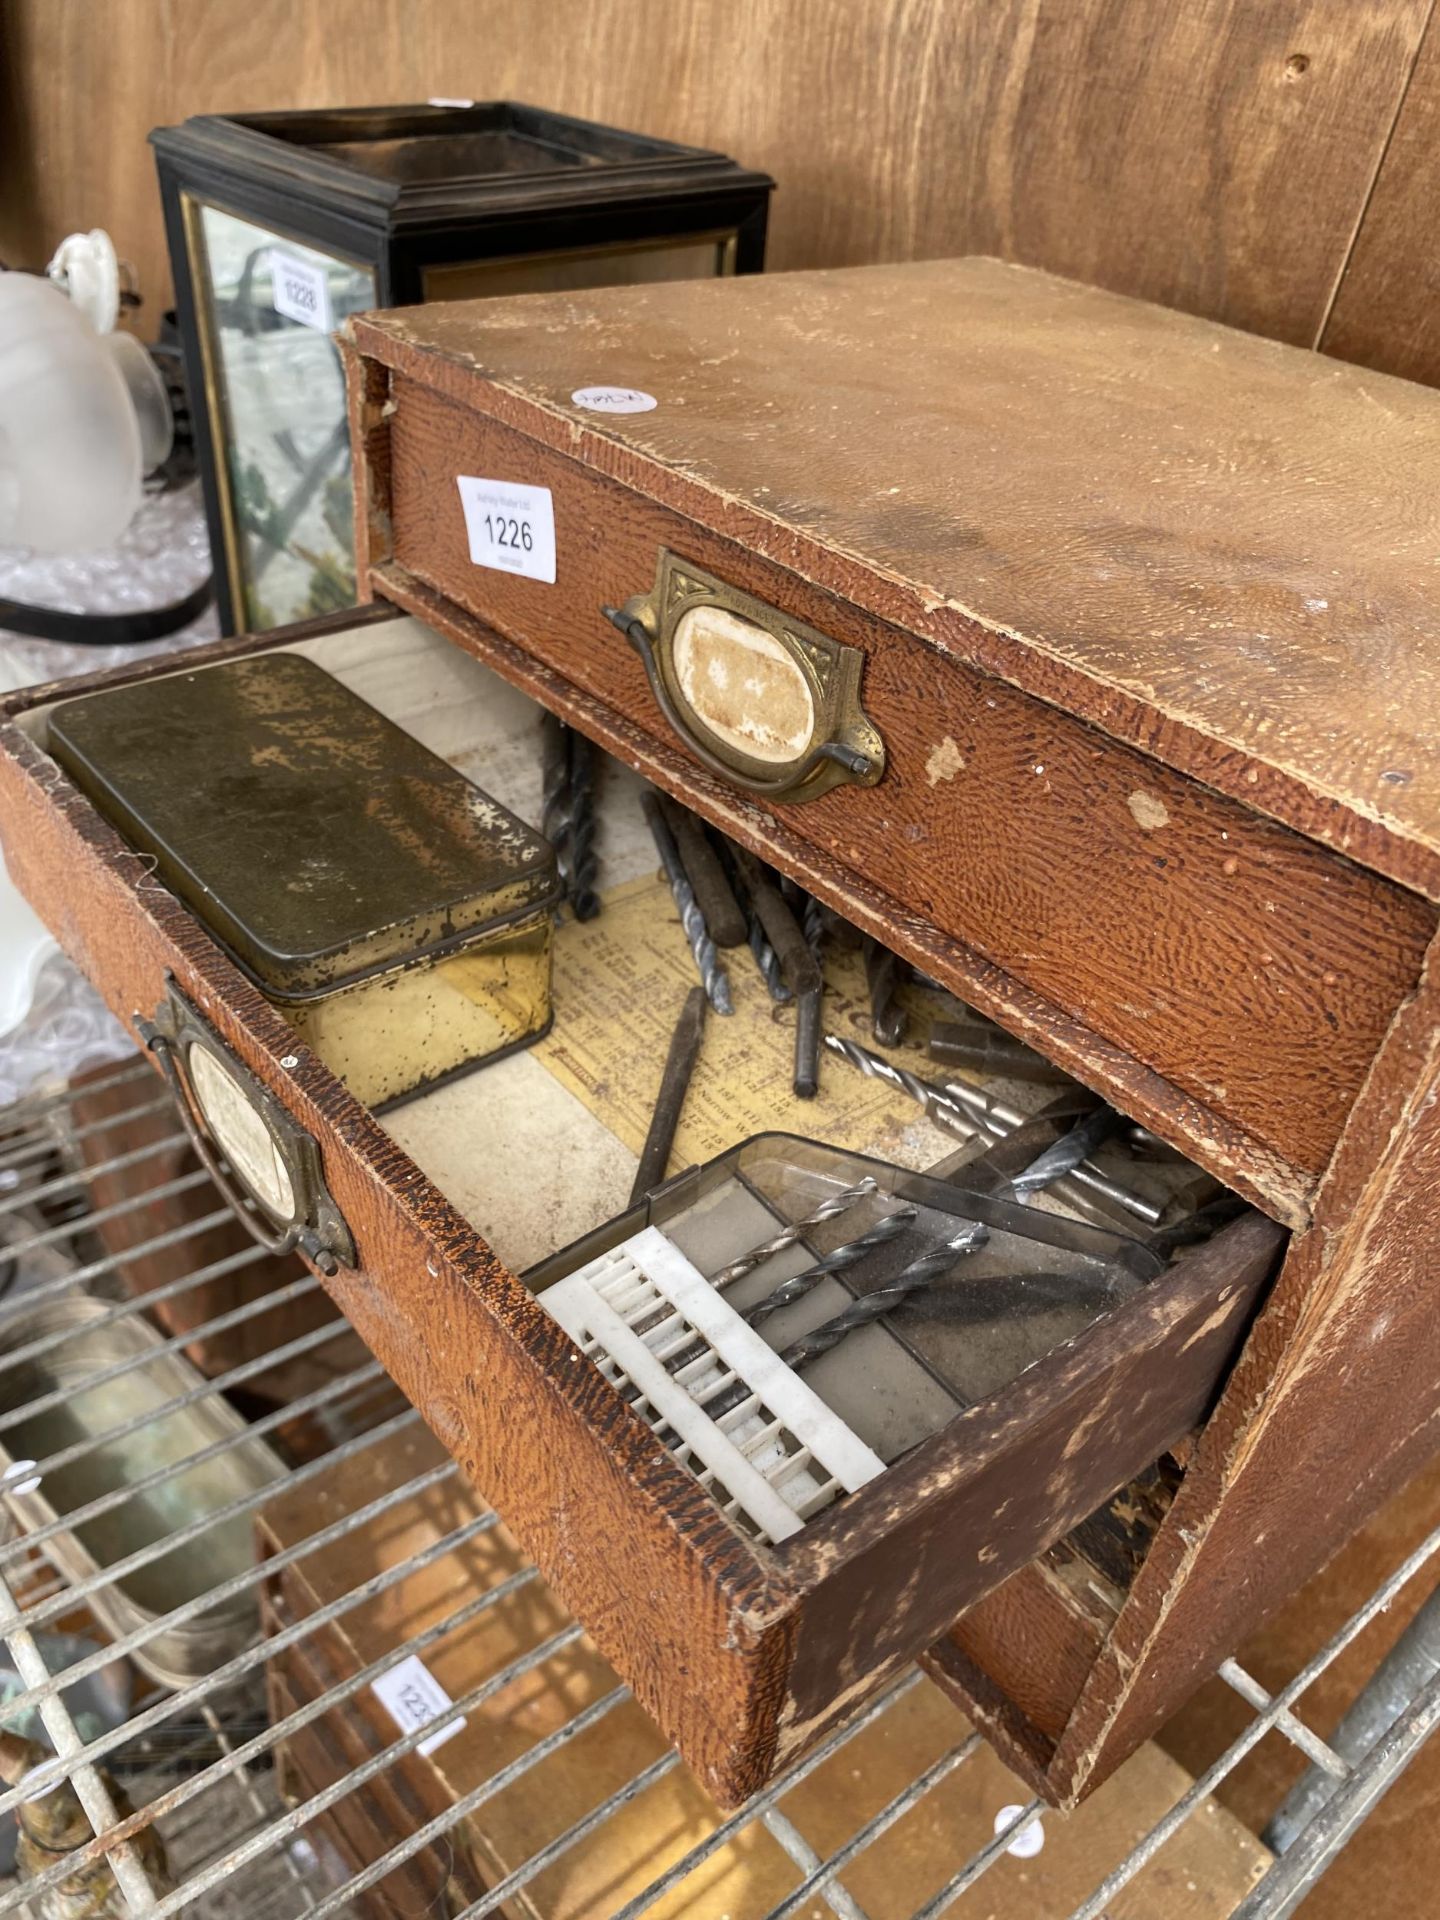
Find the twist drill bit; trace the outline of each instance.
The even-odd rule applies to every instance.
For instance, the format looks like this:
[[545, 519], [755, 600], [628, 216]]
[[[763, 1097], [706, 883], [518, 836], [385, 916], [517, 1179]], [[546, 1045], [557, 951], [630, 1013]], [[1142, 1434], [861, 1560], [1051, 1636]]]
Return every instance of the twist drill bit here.
[[[987, 1095], [958, 1083], [942, 1088], [878, 1056], [860, 1044], [837, 1035], [826, 1034], [824, 1046], [864, 1074], [884, 1080], [925, 1107], [939, 1124], [963, 1139], [982, 1135], [998, 1141], [1022, 1123], [1023, 1116]], [[1085, 1165], [1066, 1177], [1082, 1187], [1099, 1194], [1153, 1226], [1158, 1223], [1162, 1209]]]
[[744, 849], [732, 844], [732, 856], [766, 936], [776, 952], [786, 983], [797, 995], [820, 986], [819, 967], [800, 926], [777, 886], [766, 874], [758, 861]]
[[[832, 1195], [799, 1220], [788, 1224], [769, 1239], [738, 1257], [710, 1277], [710, 1283], [717, 1292], [722, 1292], [771, 1258], [797, 1243], [805, 1234], [848, 1211], [853, 1206], [877, 1193], [878, 1185], [873, 1176], [864, 1176], [859, 1182]], [[633, 1330], [641, 1337], [651, 1331], [671, 1314], [668, 1304], [642, 1319]], [[673, 1372], [699, 1351], [693, 1347], [667, 1364]]]
[[653, 1115], [640, 1158], [630, 1197], [631, 1206], [638, 1204], [663, 1178], [703, 1034], [707, 1000], [703, 985], [690, 989], [670, 1042]]
[[599, 862], [595, 850], [596, 817], [595, 806], [596, 759], [594, 746], [587, 736], [569, 729], [569, 887], [573, 910], [578, 921], [587, 921], [599, 915], [601, 905], [595, 886]]
[[1081, 1119], [1026, 1167], [1013, 1177], [1010, 1184], [1017, 1195], [1024, 1197], [1042, 1190], [1078, 1170], [1093, 1151], [1125, 1123], [1112, 1107], [1103, 1104]]
[[748, 936], [747, 921], [736, 900], [727, 875], [698, 817], [675, 802], [666, 802], [664, 808], [683, 866], [702, 911], [710, 937], [720, 949], [732, 949], [745, 943]]
[[742, 1317], [752, 1325], [759, 1325], [774, 1313], [804, 1297], [827, 1276], [844, 1270], [904, 1231], [916, 1218], [915, 1207], [905, 1207], [882, 1217], [869, 1229], [853, 1241], [836, 1248], [807, 1269], [781, 1283], [766, 1297], [743, 1310]]
[[937, 1122], [962, 1139], [972, 1139], [992, 1132], [940, 1087], [874, 1054], [858, 1043], [834, 1034], [825, 1034], [824, 1046], [866, 1076], [880, 1079], [908, 1096], [930, 1112]]
[[823, 998], [823, 967], [821, 955], [824, 932], [823, 917], [819, 902], [807, 897], [802, 912], [802, 932], [816, 964], [817, 981], [814, 986], [800, 993], [798, 997], [794, 1052], [793, 1090], [798, 1098], [814, 1099], [819, 1092], [819, 1061]]
[[808, 1232], [844, 1213], [860, 1201], [878, 1192], [876, 1179], [867, 1175], [856, 1184], [833, 1195], [800, 1220], [786, 1226], [770, 1239], [728, 1264], [711, 1277], [711, 1284], [717, 1291], [723, 1291], [772, 1257], [793, 1245]]
[[943, 1090], [946, 1095], [976, 1116], [993, 1136], [999, 1138], [1024, 1123], [1025, 1116], [1005, 1103], [966, 1082], [946, 1080]]
[[[1030, 1190], [1039, 1190], [1039, 1186], [1053, 1186], [1058, 1193], [1063, 1191], [1063, 1183], [1070, 1182], [1092, 1194], [1099, 1195], [1152, 1227], [1157, 1225], [1165, 1209], [1163, 1203], [1153, 1202], [1108, 1177], [1093, 1166], [1088, 1156], [1095, 1147], [1125, 1124], [1122, 1117], [1103, 1104], [1043, 1153], [1022, 1178], [1045, 1163], [1040, 1179]], [[1075, 1158], [1073, 1146], [1067, 1145], [1074, 1135], [1082, 1144], [1088, 1137], [1089, 1143], [1073, 1168], [1066, 1166], [1055, 1172], [1061, 1161]], [[1088, 1126], [1093, 1126], [1093, 1134], [1088, 1136], [1082, 1131]], [[962, 1088], [952, 1085], [948, 1090], [958, 1094]]]
[[547, 712], [543, 715], [541, 730], [542, 762], [542, 797], [541, 832], [554, 849], [561, 881], [568, 895], [570, 870], [570, 778], [569, 729], [555, 716]]
[[871, 1031], [876, 1044], [888, 1047], [900, 1046], [905, 1036], [906, 1014], [896, 1000], [900, 963], [896, 955], [872, 939], [867, 939], [864, 948], [864, 961], [871, 1006]]
[[[803, 1274], [786, 1283], [775, 1292], [787, 1291], [783, 1305], [801, 1297], [824, 1278], [854, 1264], [908, 1229], [916, 1217], [916, 1208], [904, 1207], [891, 1214], [883, 1216], [853, 1241], [835, 1249]], [[712, 1420], [719, 1420], [752, 1396], [753, 1388], [742, 1379], [738, 1379], [704, 1397], [696, 1396], [697, 1403]], [[666, 1364], [674, 1373], [707, 1350], [702, 1344], [692, 1344]], [[753, 1308], [745, 1317], [752, 1318]]]
[[801, 917], [804, 936], [813, 953], [818, 958], [827, 933], [826, 915], [819, 901], [810, 896], [805, 896]]
[[642, 806], [664, 870], [709, 1003], [717, 1013], [728, 1016], [733, 1013], [729, 982], [686, 876], [673, 839], [662, 813], [658, 793], [648, 788], [642, 797]]
[[784, 980], [778, 957], [767, 939], [762, 925], [746, 892], [736, 857], [737, 850], [733, 842], [720, 835], [717, 852], [724, 870], [746, 918], [748, 946], [771, 999], [777, 1004], [789, 1004], [794, 996]]
[[984, 1224], [971, 1222], [947, 1242], [924, 1253], [884, 1285], [852, 1301], [840, 1314], [787, 1345], [779, 1355], [786, 1364], [798, 1369], [815, 1361], [845, 1339], [851, 1332], [879, 1320], [916, 1293], [928, 1290], [953, 1269], [961, 1257], [985, 1245], [990, 1235]]
[[751, 917], [748, 924], [748, 945], [771, 999], [778, 1004], [789, 1004], [794, 997], [789, 987], [785, 984], [778, 958], [766, 939], [758, 918]]

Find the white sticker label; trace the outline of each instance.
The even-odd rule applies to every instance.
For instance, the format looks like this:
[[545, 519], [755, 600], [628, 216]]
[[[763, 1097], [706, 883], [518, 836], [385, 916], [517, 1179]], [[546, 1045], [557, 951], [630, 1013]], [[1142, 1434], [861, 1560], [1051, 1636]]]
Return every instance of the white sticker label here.
[[456, 476], [465, 518], [471, 559], [475, 565], [510, 572], [553, 584], [556, 578], [556, 552], [552, 493], [548, 489], [478, 477]]
[[572, 403], [584, 409], [606, 414], [632, 414], [645, 412], [655, 409], [659, 403], [655, 397], [641, 390], [611, 386], [596, 386], [576, 390], [571, 394]]
[[[413, 1655], [407, 1657], [378, 1678], [372, 1685], [372, 1693], [388, 1711], [403, 1733], [411, 1733], [441, 1720], [454, 1705], [450, 1697], [418, 1657]], [[418, 1752], [428, 1755], [463, 1729], [466, 1723], [462, 1715], [446, 1721], [418, 1743]]]
[[[1005, 1853], [1020, 1859], [1035, 1858], [1045, 1846], [1045, 1830], [1038, 1816], [1022, 1826], [1006, 1846]], [[1012, 1803], [1002, 1807], [994, 1817], [993, 1830], [996, 1836], [1009, 1827], [1024, 1811], [1022, 1804]]]
[[333, 326], [326, 275], [323, 268], [298, 259], [273, 248], [270, 257], [273, 286], [272, 303], [274, 310], [283, 316], [313, 329], [328, 333]]

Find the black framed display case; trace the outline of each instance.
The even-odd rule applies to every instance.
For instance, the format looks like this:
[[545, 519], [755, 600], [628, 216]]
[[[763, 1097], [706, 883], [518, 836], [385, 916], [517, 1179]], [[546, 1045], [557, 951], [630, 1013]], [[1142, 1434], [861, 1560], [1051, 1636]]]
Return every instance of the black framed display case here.
[[350, 471], [343, 380], [332, 332], [352, 312], [445, 299], [752, 272], [763, 267], [771, 179], [724, 156], [508, 102], [200, 116], [153, 132], [180, 325], [192, 385], [195, 430], [223, 631], [259, 631], [355, 603]]

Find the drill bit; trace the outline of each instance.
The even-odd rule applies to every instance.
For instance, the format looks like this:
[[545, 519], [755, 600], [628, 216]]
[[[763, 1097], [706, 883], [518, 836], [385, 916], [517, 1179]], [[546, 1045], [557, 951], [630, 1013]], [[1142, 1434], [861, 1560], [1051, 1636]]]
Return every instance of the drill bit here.
[[767, 1296], [742, 1311], [742, 1317], [752, 1325], [759, 1325], [774, 1313], [804, 1297], [827, 1276], [849, 1267], [905, 1230], [916, 1218], [915, 1207], [905, 1207], [881, 1217], [873, 1226], [854, 1240], [835, 1249], [803, 1272], [782, 1282]]
[[973, 1139], [982, 1135], [1000, 1137], [998, 1129], [993, 1131], [951, 1097], [946, 1090], [895, 1064], [876, 1055], [856, 1042], [832, 1033], [824, 1035], [824, 1046], [866, 1076], [878, 1078], [902, 1092], [926, 1109], [938, 1123], [962, 1139]]
[[786, 983], [796, 995], [820, 986], [819, 968], [797, 920], [777, 887], [754, 857], [738, 846], [733, 846], [732, 854], [755, 912], [778, 958]]
[[919, 1256], [889, 1281], [852, 1301], [841, 1313], [784, 1347], [779, 1356], [788, 1365], [798, 1369], [820, 1358], [855, 1330], [880, 1319], [913, 1295], [929, 1289], [950, 1272], [961, 1257], [986, 1245], [990, 1231], [981, 1223], [971, 1222], [948, 1241]]
[[595, 790], [596, 765], [594, 745], [587, 736], [569, 729], [569, 891], [576, 919], [585, 922], [599, 915], [601, 903], [594, 887], [599, 866], [594, 844], [596, 831]]
[[570, 786], [569, 729], [553, 714], [545, 712], [541, 722], [542, 787], [541, 832], [554, 849], [561, 882], [569, 894]]
[[746, 939], [753, 958], [771, 999], [777, 1004], [789, 1004], [794, 996], [784, 980], [777, 955], [767, 939], [762, 925], [746, 892], [736, 856], [738, 851], [735, 844], [722, 835], [718, 841], [718, 856], [737, 900], [745, 914], [747, 930]]
[[814, 1099], [819, 1092], [819, 1056], [822, 1019], [822, 992], [816, 987], [801, 992], [797, 997], [792, 1089], [797, 1098]]
[[[710, 1284], [718, 1292], [722, 1292], [749, 1273], [803, 1238], [805, 1234], [846, 1212], [853, 1206], [877, 1193], [878, 1185], [873, 1176], [864, 1176], [858, 1183], [834, 1193], [801, 1219], [785, 1226], [769, 1239], [738, 1257], [710, 1277]], [[669, 1315], [670, 1309], [666, 1307], [648, 1316], [633, 1329], [640, 1336], [651, 1330]], [[683, 1361], [678, 1357], [670, 1367], [673, 1372]]]
[[[1092, 1194], [1097, 1195], [1155, 1228], [1165, 1209], [1165, 1203], [1151, 1201], [1099, 1171], [1089, 1157], [1094, 1148], [1124, 1125], [1123, 1117], [1103, 1103], [1051, 1146], [1019, 1178], [1031, 1177], [1030, 1191], [1038, 1191], [1041, 1186], [1052, 1186], [1063, 1198], [1065, 1183], [1070, 1182]], [[948, 1083], [949, 1091], [958, 1094], [963, 1089]], [[1077, 1159], [1075, 1141], [1084, 1146]]]
[[1012, 1107], [964, 1081], [947, 1080], [943, 1087], [944, 1093], [979, 1119], [987, 1132], [998, 1139], [1023, 1124], [1026, 1117]]
[[789, 1004], [794, 997], [789, 987], [785, 984], [777, 956], [766, 939], [758, 918], [750, 917], [748, 921], [748, 945], [771, 999], [778, 1004]]
[[707, 1001], [703, 985], [690, 989], [673, 1033], [661, 1079], [655, 1107], [630, 1196], [631, 1206], [639, 1203], [663, 1178], [690, 1081], [701, 1044]]
[[700, 905], [710, 936], [718, 948], [731, 949], [746, 943], [747, 925], [728, 878], [698, 816], [676, 803], [664, 802], [664, 810], [688, 879]]
[[1040, 1191], [1078, 1170], [1093, 1151], [1124, 1124], [1120, 1115], [1107, 1105], [1102, 1104], [1083, 1117], [1025, 1168], [1013, 1177], [1010, 1184], [1017, 1195], [1024, 1197]]
[[797, 1242], [808, 1232], [845, 1212], [860, 1201], [878, 1192], [876, 1179], [866, 1175], [855, 1185], [841, 1190], [820, 1204], [805, 1217], [786, 1226], [771, 1238], [728, 1264], [711, 1277], [711, 1284], [718, 1291], [723, 1291], [745, 1275]]
[[653, 788], [642, 794], [642, 806], [664, 870], [709, 1003], [717, 1013], [728, 1016], [733, 1013], [729, 982], [687, 878], [672, 836], [661, 809], [659, 796]]
[[[942, 1088], [878, 1056], [859, 1043], [828, 1033], [823, 1044], [831, 1051], [864, 1074], [884, 1080], [926, 1108], [937, 1122], [959, 1137], [1002, 1139], [1024, 1121], [1019, 1113], [979, 1091], [956, 1082]], [[1153, 1227], [1159, 1220], [1162, 1209], [1085, 1164], [1065, 1177], [1079, 1186], [1104, 1197]]]
[[906, 1014], [896, 999], [900, 963], [896, 955], [873, 939], [867, 939], [864, 948], [864, 961], [871, 1006], [871, 1031], [876, 1044], [887, 1047], [899, 1047], [905, 1036]]
[[[903, 1206], [894, 1213], [883, 1216], [853, 1241], [837, 1248], [804, 1273], [785, 1283], [775, 1291], [786, 1295], [772, 1311], [801, 1297], [826, 1277], [856, 1263], [909, 1228], [916, 1217], [916, 1208]], [[736, 1379], [705, 1397], [696, 1396], [698, 1404], [712, 1420], [720, 1420], [750, 1397], [754, 1389], [742, 1379]], [[703, 1345], [692, 1344], [666, 1364], [671, 1372], [677, 1371], [707, 1350]], [[753, 1320], [763, 1302], [745, 1314], [746, 1320]]]
[[824, 932], [823, 917], [819, 902], [807, 897], [802, 912], [802, 931], [816, 965], [817, 983], [798, 995], [794, 1050], [793, 1090], [798, 1098], [814, 1099], [819, 1092], [819, 1061], [823, 1000], [823, 967], [821, 955]]

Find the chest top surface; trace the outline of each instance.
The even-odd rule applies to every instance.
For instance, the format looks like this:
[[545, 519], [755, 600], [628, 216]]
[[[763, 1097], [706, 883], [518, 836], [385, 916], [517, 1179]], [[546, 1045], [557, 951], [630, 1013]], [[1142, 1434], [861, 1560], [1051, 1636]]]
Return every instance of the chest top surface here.
[[[354, 322], [358, 348], [506, 422], [1155, 753], [1408, 883], [1440, 897], [1440, 890], [1440, 398], [1435, 392], [1194, 318], [991, 259], [971, 259], [429, 306]], [[605, 383], [643, 390], [658, 402], [647, 412], [605, 417], [574, 404], [572, 392]]]

